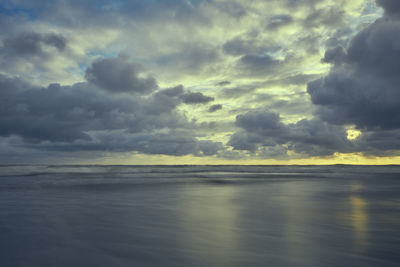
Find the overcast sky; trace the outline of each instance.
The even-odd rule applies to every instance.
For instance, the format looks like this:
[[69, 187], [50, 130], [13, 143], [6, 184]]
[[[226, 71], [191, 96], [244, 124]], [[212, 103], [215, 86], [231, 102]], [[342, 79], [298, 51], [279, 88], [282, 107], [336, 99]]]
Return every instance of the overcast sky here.
[[400, 0], [184, 0], [78, 0], [2, 0], [0, 6], [0, 163], [98, 163], [121, 164], [276, 164], [299, 163], [304, 164], [327, 163], [400, 163]]

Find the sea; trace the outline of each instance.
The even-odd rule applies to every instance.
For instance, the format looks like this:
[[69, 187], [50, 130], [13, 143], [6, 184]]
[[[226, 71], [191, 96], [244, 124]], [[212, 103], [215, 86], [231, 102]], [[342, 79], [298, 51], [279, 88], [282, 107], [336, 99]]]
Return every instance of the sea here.
[[1, 165], [0, 170], [0, 267], [94, 267], [199, 266], [279, 266], [341, 266], [400, 266], [400, 166], [353, 166], [345, 165], [323, 166], [119, 166], [78, 165]]

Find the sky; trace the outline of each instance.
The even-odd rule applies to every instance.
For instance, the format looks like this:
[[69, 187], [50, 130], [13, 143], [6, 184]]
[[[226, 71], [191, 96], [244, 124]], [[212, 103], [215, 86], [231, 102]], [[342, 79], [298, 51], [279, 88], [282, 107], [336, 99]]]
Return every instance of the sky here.
[[250, 164], [400, 164], [400, 0], [200, 0], [96, 0], [2, 0], [0, 6], [0, 164]]

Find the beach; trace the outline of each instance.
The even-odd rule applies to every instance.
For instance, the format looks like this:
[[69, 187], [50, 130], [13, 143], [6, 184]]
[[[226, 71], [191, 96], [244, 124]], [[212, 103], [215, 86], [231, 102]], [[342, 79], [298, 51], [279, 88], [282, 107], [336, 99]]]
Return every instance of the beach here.
[[37, 166], [2, 165], [0, 171], [0, 266], [7, 266], [243, 266], [398, 266], [400, 262], [398, 251], [400, 244], [400, 166], [352, 166], [346, 165], [324, 166], [92, 166], [68, 165]]

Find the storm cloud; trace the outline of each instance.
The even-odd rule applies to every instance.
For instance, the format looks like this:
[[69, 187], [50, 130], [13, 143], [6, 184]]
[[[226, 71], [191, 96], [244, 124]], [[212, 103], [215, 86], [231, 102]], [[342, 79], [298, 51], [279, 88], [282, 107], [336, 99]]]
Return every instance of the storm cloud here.
[[382, 6], [385, 10], [386, 14], [390, 16], [394, 15], [395, 16], [399, 16], [400, 14], [400, 2], [396, 0], [377, 0], [378, 5]]
[[347, 49], [336, 47], [327, 51], [325, 55], [325, 61], [333, 64], [329, 74], [308, 84], [308, 92], [311, 97], [312, 103], [318, 106], [317, 116], [330, 123], [340, 125], [354, 125], [360, 129], [393, 129], [400, 128], [400, 92], [399, 88], [400, 80], [400, 49], [398, 45], [400, 41], [400, 20], [389, 18], [382, 18], [358, 33], [351, 41]]
[[208, 110], [210, 112], [215, 112], [222, 109], [224, 107], [220, 104], [217, 104], [210, 106]]
[[[105, 89], [118, 88], [134, 88], [140, 93], [145, 92], [137, 87], [144, 81], [138, 82], [134, 73], [123, 81], [118, 80], [120, 76], [107, 73], [99, 74], [96, 63], [102, 63], [120, 70], [126, 74], [133, 70], [135, 66], [118, 57], [103, 61], [95, 61], [90, 71], [98, 81], [89, 83], [85, 82], [67, 86], [52, 84], [46, 87], [34, 86], [21, 79], [0, 75], [0, 136], [5, 140], [12, 137], [18, 137], [20, 147], [39, 150], [52, 151], [94, 151], [129, 152], [135, 151], [147, 154], [162, 154], [179, 156], [188, 154], [199, 155], [211, 155], [217, 152], [221, 146], [216, 143], [213, 150], [210, 146], [215, 142], [204, 140], [198, 141], [196, 137], [195, 125], [177, 111], [177, 106], [185, 102], [194, 103], [208, 102], [212, 99], [200, 93], [186, 92], [182, 85], [157, 91], [150, 95], [117, 95]], [[134, 81], [132, 85], [124, 87], [130, 81]]]
[[262, 76], [270, 75], [276, 72], [278, 67], [282, 66], [283, 62], [280, 60], [276, 59], [269, 55], [260, 55], [248, 54], [243, 56], [239, 59], [238, 64], [239, 68], [247, 74], [245, 75], [264, 75]]
[[33, 32], [24, 32], [17, 35], [8, 37], [9, 38], [4, 39], [0, 48], [0, 53], [4, 55], [5, 54], [10, 57], [12, 56], [15, 57], [32, 56], [39, 55], [43, 54], [46, 46], [56, 48], [59, 52], [65, 49], [67, 45], [67, 41], [63, 36], [56, 34], [52, 33], [46, 34], [41, 34]]
[[[0, 29], [0, 72], [12, 75], [16, 73], [24, 73], [25, 71], [26, 76], [34, 76], [41, 72], [44, 75], [49, 72], [50, 67], [48, 63], [57, 58], [67, 55], [69, 50], [69, 44], [67, 40], [63, 35], [54, 33], [52, 32], [40, 33], [28, 30], [19, 31], [2, 33], [9, 29]], [[10, 21], [10, 25], [4, 24], [4, 27], [17, 27], [11, 23], [15, 21]], [[0, 17], [0, 22], [3, 27], [3, 23]]]
[[87, 80], [100, 88], [112, 93], [131, 92], [131, 93], [148, 94], [158, 88], [156, 81], [152, 76], [140, 76], [144, 68], [138, 64], [131, 63], [122, 55], [116, 58], [109, 58], [96, 60], [86, 71], [85, 76]]
[[300, 154], [311, 156], [315, 156], [330, 155], [338, 151], [350, 151], [352, 144], [347, 138], [347, 134], [344, 128], [338, 126], [334, 126], [317, 119], [310, 120], [306, 119], [301, 120], [296, 123], [284, 124], [281, 119], [280, 115], [267, 109], [256, 109], [240, 115], [236, 116], [236, 124], [241, 130], [232, 135], [228, 144], [236, 150], [246, 150], [254, 152], [261, 149], [263, 152], [264, 156], [268, 155], [268, 149], [271, 148], [272, 155], [275, 155], [278, 147], [282, 157], [288, 157], [288, 151], [293, 151]]
[[215, 101], [213, 97], [206, 96], [199, 92], [187, 92], [189, 93], [182, 94], [180, 97], [184, 103], [189, 104], [202, 104], [207, 103], [211, 101]]
[[[396, 155], [400, 128], [399, 58], [399, 2], [394, 0], [377, 0], [375, 6], [368, 1], [303, 0], [237, 1], [182, 0], [162, 1], [60, 1], [7, 0], [0, 7], [0, 101], [0, 147], [10, 155], [37, 153], [38, 157], [53, 157], [87, 153], [100, 156], [106, 153], [122, 153], [141, 154], [182, 156], [187, 155], [219, 157], [225, 159], [286, 158], [333, 155], [337, 153], [362, 152], [369, 155]], [[158, 157], [147, 157], [157, 161]]]
[[[294, 123], [283, 123], [280, 115], [265, 108], [251, 110], [236, 117], [236, 125], [240, 130], [231, 136], [228, 144], [236, 150], [243, 150], [267, 157], [278, 157], [279, 152], [282, 157], [288, 157], [289, 152], [311, 156], [318, 156], [331, 155], [337, 152], [347, 153], [361, 152], [367, 155], [386, 156], [398, 155], [400, 131], [400, 92], [399, 88], [400, 80], [400, 50], [398, 45], [400, 41], [400, 21], [398, 17], [393, 16], [397, 6], [394, 2], [387, 2], [382, 1], [381, 5], [386, 8], [386, 15], [362, 30], [353, 37], [346, 48], [340, 45], [328, 48], [322, 61], [332, 65], [328, 75], [308, 83], [307, 90], [312, 102], [316, 106], [315, 119], [302, 119]], [[348, 139], [346, 129], [350, 126], [354, 126], [361, 131], [361, 135], [352, 141]]]

